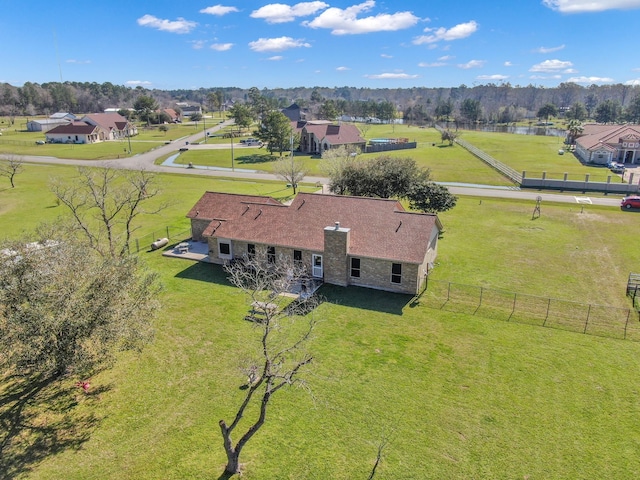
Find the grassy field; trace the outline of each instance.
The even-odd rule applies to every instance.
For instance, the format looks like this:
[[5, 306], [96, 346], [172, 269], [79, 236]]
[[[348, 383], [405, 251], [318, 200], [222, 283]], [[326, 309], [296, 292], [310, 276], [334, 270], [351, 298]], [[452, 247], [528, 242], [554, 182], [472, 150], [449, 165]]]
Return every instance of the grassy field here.
[[0, 153], [12, 153], [18, 155], [29, 155], [50, 156], [60, 158], [83, 159], [94, 160], [129, 157], [129, 139], [131, 147], [131, 155], [143, 153], [163, 144], [168, 141], [174, 141], [190, 135], [202, 132], [205, 126], [211, 127], [222, 121], [219, 116], [205, 119], [205, 122], [176, 124], [167, 125], [168, 130], [162, 133], [157, 126], [148, 127], [143, 124], [138, 125], [138, 135], [128, 139], [90, 144], [48, 144], [40, 145], [35, 142], [45, 140], [45, 132], [27, 132], [26, 127], [26, 119], [20, 118], [10, 127], [2, 125], [8, 125], [7, 118], [0, 126]]
[[[246, 448], [242, 458], [246, 479], [367, 479], [382, 437], [389, 440], [376, 478], [413, 479], [477, 478], [494, 479], [637, 478], [640, 473], [640, 431], [636, 425], [640, 409], [640, 343], [616, 340], [441, 311], [408, 297], [363, 289], [326, 286], [321, 291], [327, 300], [315, 313], [321, 320], [311, 347], [316, 363], [308, 379], [313, 395], [299, 388], [276, 396], [266, 424]], [[243, 318], [247, 310], [246, 298], [227, 283], [220, 267], [161, 257], [160, 252], [144, 252], [143, 259], [161, 274], [163, 311], [156, 322], [156, 340], [138, 355], [123, 355], [113, 368], [92, 378], [92, 393], [84, 396], [71, 377], [38, 395], [39, 406], [25, 405], [20, 433], [0, 455], [0, 478], [140, 479], [173, 478], [217, 478], [225, 463], [217, 421], [231, 417], [242, 395], [240, 366], [256, 345], [256, 331]], [[634, 246], [640, 231], [637, 214], [608, 208], [557, 204], [543, 204], [540, 218], [531, 221], [533, 203], [465, 197], [454, 210], [441, 214], [445, 229], [433, 278], [572, 300], [630, 306], [622, 291], [629, 271], [640, 271], [640, 254]], [[0, 231], [13, 236], [61, 213], [46, 188], [49, 177], [72, 177], [73, 168], [27, 165], [13, 190], [0, 183]], [[285, 200], [291, 193], [280, 185], [163, 174], [160, 184], [175, 202], [159, 217], [146, 218], [141, 231], [166, 225], [189, 226], [184, 215], [205, 190], [269, 194]], [[5, 412], [21, 380], [6, 378], [0, 385], [0, 419]]]
[[[562, 178], [566, 172], [569, 179], [583, 179], [588, 173], [592, 181], [606, 181], [610, 174], [614, 182], [620, 178], [604, 167], [582, 165], [572, 153], [558, 154], [558, 150], [564, 147], [561, 137], [482, 132], [463, 130], [461, 137], [519, 172], [526, 171], [528, 176], [540, 176], [545, 171], [548, 178]], [[418, 143], [418, 149], [390, 152], [391, 157], [412, 157], [420, 166], [431, 169], [433, 179], [437, 181], [497, 185], [511, 185], [509, 181], [461, 147], [441, 143], [440, 134], [434, 128], [423, 128], [407, 125], [361, 125], [365, 139], [380, 138], [407, 138]], [[5, 128], [0, 139], [0, 152], [22, 155], [39, 155], [63, 158], [92, 159], [120, 158], [128, 155], [129, 146], [127, 140], [86, 145], [36, 145], [36, 140], [43, 140], [44, 134], [36, 132], [26, 132], [26, 121], [19, 120], [13, 128]], [[202, 122], [168, 126], [168, 132], [162, 132], [156, 127], [147, 128], [141, 124], [139, 134], [131, 139], [131, 149], [133, 155], [145, 152], [168, 141], [174, 141], [199, 132], [220, 122], [223, 118], [211, 117]], [[230, 129], [227, 127], [205, 141], [209, 144], [228, 145], [229, 149], [201, 151], [189, 151], [180, 156], [177, 163], [230, 168], [231, 164], [231, 140], [222, 136]], [[278, 154], [271, 156], [265, 149], [239, 147], [240, 138], [234, 138], [234, 166], [255, 170], [271, 172], [275, 161], [279, 158]], [[304, 163], [310, 176], [326, 176], [321, 159], [308, 155], [298, 155]], [[241, 132], [244, 137], [251, 136], [252, 128]], [[364, 154], [362, 158], [372, 158], [380, 154]]]

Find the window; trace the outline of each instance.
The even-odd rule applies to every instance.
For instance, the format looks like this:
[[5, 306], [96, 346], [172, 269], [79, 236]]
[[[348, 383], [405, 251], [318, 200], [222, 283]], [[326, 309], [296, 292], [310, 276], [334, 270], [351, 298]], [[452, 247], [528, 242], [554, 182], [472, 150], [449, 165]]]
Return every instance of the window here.
[[294, 262], [301, 262], [302, 260], [302, 251], [298, 250], [294, 250], [293, 252], [293, 256]]
[[391, 282], [396, 284], [400, 284], [402, 281], [402, 265], [398, 263], [393, 263], [392, 265]]
[[360, 277], [360, 267], [361, 269], [360, 263], [360, 259], [358, 258], [351, 258], [351, 271], [350, 276], [353, 277]]
[[231, 259], [233, 258], [231, 241], [218, 239], [218, 254], [219, 258], [224, 259]]
[[267, 247], [267, 259], [269, 263], [275, 263], [275, 247], [269, 246], [271, 247]]
[[250, 258], [254, 258], [255, 256], [255, 244], [247, 244], [247, 256]]

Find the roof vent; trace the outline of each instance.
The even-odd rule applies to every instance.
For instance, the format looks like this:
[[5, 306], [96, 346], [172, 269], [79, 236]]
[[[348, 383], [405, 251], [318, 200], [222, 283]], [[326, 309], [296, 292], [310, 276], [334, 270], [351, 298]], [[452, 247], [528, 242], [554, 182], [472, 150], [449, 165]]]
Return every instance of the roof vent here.
[[337, 231], [340, 227], [340, 222], [335, 222], [335, 228]]

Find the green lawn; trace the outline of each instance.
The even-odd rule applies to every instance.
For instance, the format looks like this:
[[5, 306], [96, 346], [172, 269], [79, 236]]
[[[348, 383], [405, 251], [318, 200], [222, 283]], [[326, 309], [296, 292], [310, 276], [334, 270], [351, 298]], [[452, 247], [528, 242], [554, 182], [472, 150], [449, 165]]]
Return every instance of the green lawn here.
[[612, 174], [606, 167], [583, 165], [573, 153], [567, 151], [562, 155], [558, 154], [559, 149], [564, 149], [563, 138], [557, 137], [470, 131], [464, 130], [459, 137], [474, 145], [519, 172], [526, 171], [528, 176], [540, 178], [543, 172], [547, 172], [547, 178], [562, 179], [566, 172], [570, 180], [577, 179], [584, 180], [586, 174], [590, 175], [590, 181], [606, 181], [608, 176], [612, 175], [612, 181], [620, 181], [619, 175]]
[[[308, 379], [313, 396], [301, 388], [279, 393], [275, 398], [266, 424], [244, 450], [245, 479], [367, 479], [381, 438], [389, 438], [376, 478], [416, 479], [465, 478], [499, 479], [636, 478], [640, 473], [640, 429], [636, 426], [640, 410], [640, 344], [441, 311], [409, 297], [364, 289], [327, 286], [321, 292], [328, 300], [315, 312], [321, 320], [311, 346], [316, 363]], [[242, 396], [240, 367], [255, 346], [257, 332], [243, 318], [247, 310], [246, 298], [227, 283], [220, 267], [164, 258], [158, 251], [141, 254], [151, 268], [161, 273], [163, 310], [156, 322], [156, 341], [138, 355], [123, 355], [113, 368], [92, 378], [92, 395], [83, 395], [72, 377], [40, 395], [40, 408], [25, 406], [21, 434], [1, 453], [0, 477], [91, 479], [217, 478], [225, 463], [217, 421], [230, 418]], [[612, 208], [543, 203], [540, 218], [531, 220], [534, 203], [461, 197], [456, 208], [441, 215], [445, 229], [433, 278], [564, 299], [630, 307], [622, 289], [629, 271], [640, 271], [640, 254], [634, 246], [640, 231], [637, 214]], [[0, 231], [15, 233], [62, 212], [46, 189], [48, 177], [73, 175], [72, 168], [27, 165], [14, 190], [0, 184]], [[174, 204], [159, 217], [146, 219], [143, 230], [166, 225], [188, 226], [184, 215], [205, 190], [271, 194], [283, 199], [292, 193], [278, 185], [176, 175], [162, 175], [162, 185]], [[0, 415], [6, 409], [19, 379], [6, 379], [0, 386]]]

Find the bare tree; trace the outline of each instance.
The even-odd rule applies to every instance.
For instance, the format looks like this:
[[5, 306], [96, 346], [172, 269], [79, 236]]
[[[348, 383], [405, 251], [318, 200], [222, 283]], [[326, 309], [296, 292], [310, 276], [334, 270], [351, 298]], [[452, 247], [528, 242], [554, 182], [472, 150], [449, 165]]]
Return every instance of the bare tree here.
[[306, 168], [302, 160], [295, 158], [292, 154], [288, 157], [285, 157], [275, 162], [273, 168], [274, 174], [285, 181], [292, 186], [294, 195], [295, 195], [297, 191], [298, 183], [303, 180], [307, 172]]
[[[259, 334], [260, 352], [245, 370], [247, 380], [244, 397], [231, 423], [221, 420], [219, 424], [227, 457], [227, 463], [222, 478], [227, 478], [240, 472], [240, 454], [253, 435], [264, 425], [272, 396], [282, 388], [305, 383], [299, 376], [312, 361], [312, 356], [305, 350], [316, 323], [312, 312], [319, 302], [316, 296], [303, 294], [295, 300], [281, 294], [294, 291], [307, 292], [304, 287], [307, 277], [305, 267], [282, 256], [275, 258], [272, 253], [260, 249], [253, 257], [225, 265], [230, 282], [245, 292], [252, 308], [246, 319], [253, 321]], [[235, 429], [243, 425], [244, 432], [235, 443], [232, 437]], [[242, 423], [246, 411], [257, 412], [257, 417]]]
[[346, 146], [344, 145], [333, 149], [327, 150], [322, 153], [322, 166], [325, 173], [330, 180], [330, 191], [341, 195], [345, 194], [344, 177], [345, 169], [353, 162], [360, 150], [360, 149], [354, 146]]
[[6, 177], [10, 180], [11, 188], [15, 188], [15, 184], [14, 180], [15, 176], [23, 170], [23, 161], [21, 157], [13, 155], [7, 155], [5, 162], [0, 163], [0, 176]]
[[133, 233], [138, 228], [135, 224], [137, 217], [143, 214], [155, 214], [166, 208], [168, 204], [160, 204], [148, 209], [144, 208], [150, 199], [159, 194], [155, 175], [145, 171], [127, 171], [111, 169], [93, 169], [82, 167], [78, 169], [79, 175], [68, 184], [57, 180], [53, 182], [51, 188], [57, 199], [70, 210], [75, 225], [86, 238], [90, 247], [104, 256], [118, 257], [126, 255], [129, 251], [129, 242]]

